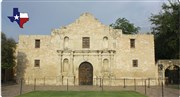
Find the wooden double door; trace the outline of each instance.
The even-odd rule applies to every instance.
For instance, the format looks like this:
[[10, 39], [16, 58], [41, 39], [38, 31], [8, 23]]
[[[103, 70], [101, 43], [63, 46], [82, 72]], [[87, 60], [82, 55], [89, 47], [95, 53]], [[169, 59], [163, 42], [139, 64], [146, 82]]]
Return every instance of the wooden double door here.
[[80, 64], [79, 69], [79, 85], [93, 85], [93, 66], [88, 62], [84, 62]]

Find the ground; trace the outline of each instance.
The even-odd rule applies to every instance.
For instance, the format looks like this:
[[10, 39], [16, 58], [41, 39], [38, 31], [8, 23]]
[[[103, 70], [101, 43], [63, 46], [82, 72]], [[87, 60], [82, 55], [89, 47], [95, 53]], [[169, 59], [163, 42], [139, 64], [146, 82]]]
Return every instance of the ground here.
[[180, 91], [180, 85], [168, 85], [167, 88], [179, 89]]
[[36, 97], [34, 96], [39, 97], [148, 97], [146, 96], [136, 92], [130, 91], [106, 91], [100, 92], [102, 91], [68, 91], [70, 92], [62, 91], [34, 91], [36, 92], [32, 92], [19, 96], [15, 96], [18, 97]]
[[[115, 92], [126, 91], [135, 91], [140, 93], [147, 96], [141, 96], [143, 97], [162, 97], [162, 87], [160, 86], [154, 86], [146, 87], [146, 95], [145, 92], [145, 87], [143, 86], [137, 86], [136, 89], [136, 91], [134, 87], [126, 86], [125, 88], [122, 86], [104, 86], [103, 89], [103, 91], [111, 91]], [[2, 97], [27, 97], [25, 96], [17, 96], [20, 95], [20, 86], [19, 84], [15, 84], [13, 85], [2, 85]], [[69, 86], [68, 89], [68, 91], [77, 91], [75, 92], [81, 91], [79, 92], [93, 91], [101, 93], [102, 91], [102, 87], [96, 86]], [[48, 86], [44, 85], [46, 86], [36, 86], [36, 91], [53, 91], [57, 92], [58, 91], [64, 91], [66, 94], [67, 88], [66, 86]], [[164, 97], [179, 97], [180, 95], [180, 91], [179, 89], [169, 88], [170, 84], [167, 88], [167, 86], [164, 87]], [[32, 85], [23, 85], [22, 88], [22, 94], [29, 93], [34, 91], [34, 86]], [[32, 96], [35, 97], [45, 97], [43, 96]], [[111, 97], [113, 96], [109, 96], [107, 97]], [[53, 97], [55, 96], [50, 96]], [[89, 96], [84, 96], [87, 97]], [[93, 96], [96, 97], [98, 96]], [[118, 97], [120, 96], [115, 96]], [[51, 92], [50, 94], [52, 94]], [[32, 97], [31, 95], [30, 97]], [[55, 97], [57, 97], [56, 95]]]

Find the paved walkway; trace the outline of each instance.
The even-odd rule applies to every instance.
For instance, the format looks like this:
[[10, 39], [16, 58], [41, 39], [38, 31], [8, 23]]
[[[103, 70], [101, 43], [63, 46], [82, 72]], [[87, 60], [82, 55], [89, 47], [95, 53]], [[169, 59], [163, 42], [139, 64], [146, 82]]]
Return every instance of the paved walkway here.
[[[119, 91], [126, 90], [135, 91], [135, 87], [127, 87], [125, 88], [121, 86], [113, 86], [115, 87], [107, 86], [102, 87], [104, 88], [97, 86], [69, 86], [67, 89], [67, 86], [38, 86], [34, 87], [34, 86], [27, 85], [22, 87], [23, 89], [22, 94], [32, 91], [37, 90], [49, 90], [64, 91], [68, 91], [66, 90], [73, 91], [103, 91], [101, 90], [106, 91]], [[141, 86], [143, 87], [136, 87], [136, 91], [141, 93], [144, 94], [145, 94], [149, 97], [162, 97], [162, 88], [157, 86], [148, 88], [147, 86], [146, 89], [146, 93], [145, 91], [145, 87]], [[18, 84], [14, 85], [3, 85], [2, 88], [2, 97], [14, 97], [20, 94], [20, 85], [16, 85]], [[164, 88], [164, 97], [179, 97], [180, 95], [180, 90], [176, 89], [168, 88]]]

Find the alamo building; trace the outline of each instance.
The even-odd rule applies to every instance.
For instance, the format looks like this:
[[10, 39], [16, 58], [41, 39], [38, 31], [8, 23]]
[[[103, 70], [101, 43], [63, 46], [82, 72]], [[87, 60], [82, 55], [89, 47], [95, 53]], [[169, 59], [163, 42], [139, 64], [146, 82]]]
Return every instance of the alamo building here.
[[[123, 34], [121, 30], [112, 28], [103, 24], [96, 19], [93, 15], [88, 13], [84, 13], [77, 19], [72, 23], [66, 26], [57, 29], [53, 29], [50, 35], [19, 35], [19, 42], [17, 45], [17, 62], [16, 79], [24, 78], [26, 84], [34, 84], [34, 79], [38, 80], [35, 82], [40, 85], [44, 83], [51, 85], [66, 85], [68, 79], [69, 85], [95, 85], [99, 84], [99, 79], [104, 79], [104, 85], [110, 85], [115, 86], [123, 84], [123, 81], [117, 81], [116, 79], [150, 79], [158, 79], [158, 70], [155, 64], [154, 43], [154, 36], [149, 34], [135, 34], [131, 35]], [[151, 80], [151, 85], [155, 85], [158, 83], [154, 80]], [[142, 82], [137, 80], [137, 84], [142, 84]], [[126, 84], [135, 84], [130, 81]]]

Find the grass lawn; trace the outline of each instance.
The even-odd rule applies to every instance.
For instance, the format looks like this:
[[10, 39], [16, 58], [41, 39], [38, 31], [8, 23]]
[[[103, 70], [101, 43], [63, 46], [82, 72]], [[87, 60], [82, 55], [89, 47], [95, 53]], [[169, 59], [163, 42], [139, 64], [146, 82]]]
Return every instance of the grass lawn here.
[[63, 91], [34, 91], [36, 92], [31, 92], [24, 94], [20, 96], [15, 96], [18, 97], [148, 97], [146, 96], [136, 92], [130, 91], [103, 91], [105, 92], [97, 91], [67, 91], [69, 92]]

